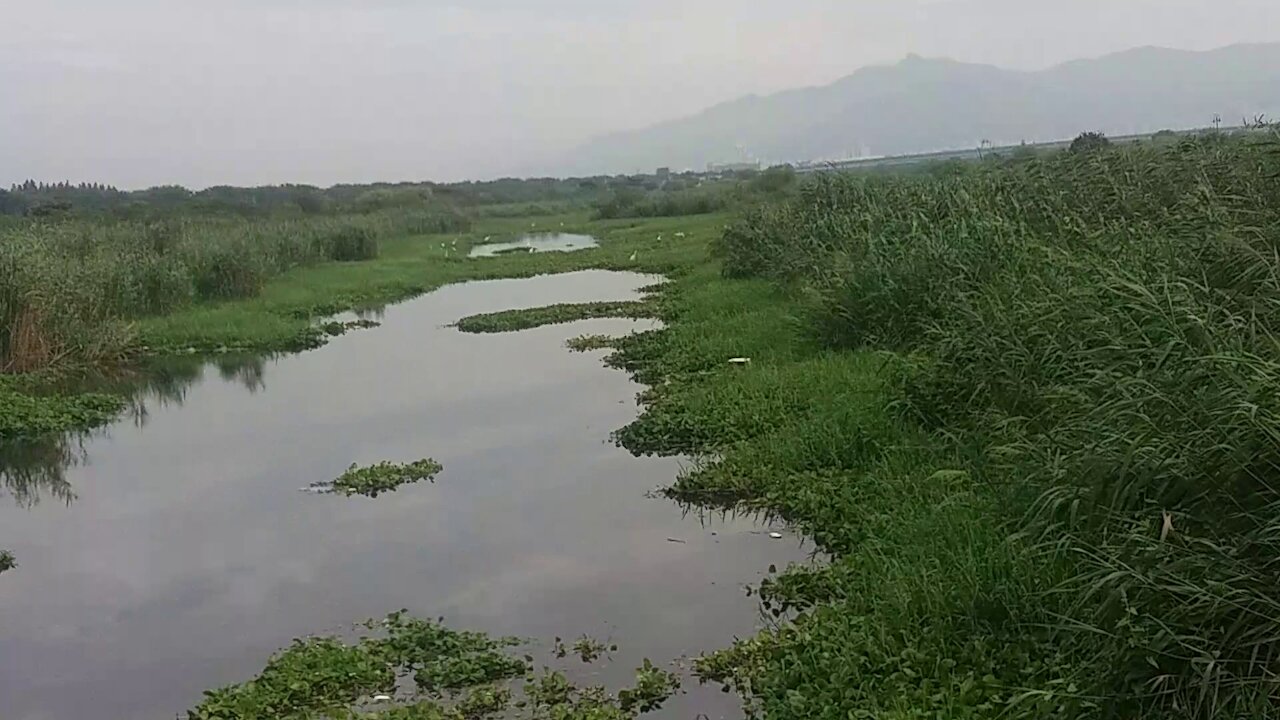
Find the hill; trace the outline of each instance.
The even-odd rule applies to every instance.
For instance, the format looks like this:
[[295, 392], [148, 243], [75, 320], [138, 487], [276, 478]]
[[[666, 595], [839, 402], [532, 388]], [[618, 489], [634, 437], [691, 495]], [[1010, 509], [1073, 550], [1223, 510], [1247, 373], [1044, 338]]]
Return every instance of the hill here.
[[584, 144], [558, 165], [558, 172], [581, 175], [668, 167], [703, 168], [707, 163], [740, 160], [742, 147], [753, 157], [772, 162], [843, 158], [858, 150], [885, 155], [977, 146], [984, 138], [998, 144], [1063, 139], [1088, 129], [1120, 134], [1209, 125], [1216, 113], [1229, 125], [1260, 114], [1280, 115], [1280, 43], [1233, 46], [1202, 52], [1147, 47], [1064, 64], [1036, 72], [1011, 71], [992, 66], [910, 56], [895, 65], [867, 67], [828, 85], [791, 90], [768, 96], [749, 96], [710, 108], [698, 114], [637, 130], [606, 135]]

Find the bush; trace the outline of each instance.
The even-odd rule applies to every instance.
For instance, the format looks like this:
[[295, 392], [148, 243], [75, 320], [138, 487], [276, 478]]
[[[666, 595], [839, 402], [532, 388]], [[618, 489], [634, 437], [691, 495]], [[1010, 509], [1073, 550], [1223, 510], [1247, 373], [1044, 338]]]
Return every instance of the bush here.
[[1081, 134], [1074, 139], [1069, 147], [1070, 152], [1079, 154], [1093, 152], [1110, 147], [1112, 143], [1103, 133], [1097, 132], [1086, 132]]

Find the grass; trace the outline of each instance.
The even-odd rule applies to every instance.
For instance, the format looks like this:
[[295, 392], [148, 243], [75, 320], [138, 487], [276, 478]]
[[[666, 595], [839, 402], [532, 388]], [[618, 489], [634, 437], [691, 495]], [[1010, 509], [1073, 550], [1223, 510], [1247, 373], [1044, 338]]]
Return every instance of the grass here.
[[360, 467], [355, 464], [334, 480], [312, 485], [313, 489], [321, 492], [348, 496], [359, 495], [374, 498], [381, 494], [395, 491], [404, 485], [424, 481], [432, 481], [444, 467], [432, 459], [424, 459], [406, 464], [397, 464], [386, 462], [364, 467]]

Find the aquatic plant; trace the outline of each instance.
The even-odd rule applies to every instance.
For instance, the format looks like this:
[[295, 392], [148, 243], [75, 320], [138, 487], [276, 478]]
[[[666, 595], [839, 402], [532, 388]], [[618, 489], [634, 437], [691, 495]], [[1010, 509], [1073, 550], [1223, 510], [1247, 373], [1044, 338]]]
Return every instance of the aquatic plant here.
[[126, 408], [127, 400], [121, 396], [98, 393], [89, 393], [74, 395], [32, 392], [25, 388], [16, 388], [10, 383], [0, 382], [0, 440], [12, 440], [87, 429], [110, 422]]
[[10, 551], [0, 550], [0, 573], [13, 569], [17, 567], [16, 559]]
[[653, 317], [657, 312], [656, 306], [650, 301], [614, 301], [562, 304], [527, 309], [511, 310], [470, 316], [457, 321], [456, 326], [460, 331], [468, 333], [497, 333], [518, 331], [548, 325], [569, 323], [587, 319], [612, 317], [631, 318]]
[[[415, 618], [402, 611], [379, 621], [363, 625], [375, 633], [351, 644], [332, 637], [303, 638], [271, 659], [263, 671], [250, 681], [205, 693], [204, 701], [188, 713], [188, 720], [304, 720], [321, 717], [372, 720], [475, 720], [492, 717], [526, 717], [530, 720], [627, 720], [656, 708], [679, 689], [679, 678], [646, 660], [637, 673], [636, 686], [621, 690], [615, 698], [602, 688], [577, 688], [558, 672], [534, 673], [529, 661], [507, 653], [521, 641], [513, 638], [493, 638], [483, 633], [452, 630], [439, 623]], [[416, 691], [395, 700], [399, 679], [412, 677]], [[505, 682], [522, 676], [526, 677], [518, 699]]]
[[433, 479], [444, 468], [432, 459], [424, 459], [406, 464], [386, 462], [364, 467], [354, 464], [344, 473], [332, 481], [313, 484], [312, 488], [320, 492], [350, 496], [359, 495], [375, 498], [380, 494], [394, 491], [403, 485]]
[[596, 334], [594, 335], [584, 335], [573, 338], [567, 341], [566, 345], [571, 351], [578, 352], [584, 352], [615, 347], [616, 338], [609, 336]]
[[580, 658], [582, 662], [591, 664], [607, 653], [616, 651], [618, 646], [601, 642], [584, 634], [571, 645], [566, 645], [561, 638], [556, 638], [554, 644], [554, 654], [556, 658], [565, 658], [571, 651]]
[[395, 692], [398, 676], [413, 676], [420, 692], [435, 696], [445, 690], [471, 687], [522, 675], [528, 668], [522, 660], [507, 655], [503, 650], [517, 642], [510, 639], [493, 639], [481, 633], [453, 631], [435, 622], [417, 619], [401, 612], [365, 626], [379, 633], [351, 645], [331, 636], [301, 639], [273, 658], [254, 680], [205, 693], [204, 701], [188, 714], [189, 720], [259, 720], [263, 718], [314, 718], [347, 712], [364, 698]]

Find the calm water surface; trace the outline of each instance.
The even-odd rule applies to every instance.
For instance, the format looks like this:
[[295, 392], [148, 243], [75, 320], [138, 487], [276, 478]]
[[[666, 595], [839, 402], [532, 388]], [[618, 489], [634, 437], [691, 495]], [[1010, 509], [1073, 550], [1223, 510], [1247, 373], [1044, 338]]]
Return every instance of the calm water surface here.
[[[670, 502], [645, 498], [645, 492], [670, 482], [682, 464], [672, 459], [635, 459], [609, 442], [609, 432], [634, 419], [636, 386], [622, 373], [602, 368], [599, 354], [570, 354], [564, 340], [582, 333], [621, 333], [637, 327], [629, 321], [600, 320], [503, 335], [465, 335], [445, 326], [468, 314], [560, 302], [628, 299], [656, 277], [593, 271], [535, 279], [458, 284], [386, 310], [382, 327], [347, 335], [316, 351], [258, 363], [206, 367], [149, 398], [144, 422], [125, 420], [75, 446], [50, 445], [3, 453], [11, 486], [44, 467], [43, 487], [0, 502], [0, 544], [13, 550], [21, 566], [0, 578], [0, 718], [7, 720], [165, 720], [195, 705], [204, 689], [246, 680], [294, 636], [341, 631], [354, 622], [404, 608], [424, 617], [443, 616], [451, 626], [550, 640], [588, 634], [620, 644], [612, 663], [579, 671], [576, 679], [619, 686], [645, 656], [661, 663], [725, 645], [759, 627], [758, 606], [741, 587], [760, 580], [768, 566], [807, 557], [797, 539], [773, 540], [750, 520], [687, 518]], [[319, 496], [298, 491], [312, 482], [331, 479], [353, 462], [408, 461], [429, 456], [445, 465], [439, 479], [375, 499]], [[736, 697], [694, 686], [657, 716], [675, 718], [738, 716]], [[62, 490], [46, 476], [67, 462]]]
[[594, 237], [584, 235], [560, 233], [528, 234], [512, 242], [483, 244], [473, 247], [468, 256], [473, 257], [489, 257], [513, 250], [531, 252], [570, 252], [594, 247], [598, 244]]

